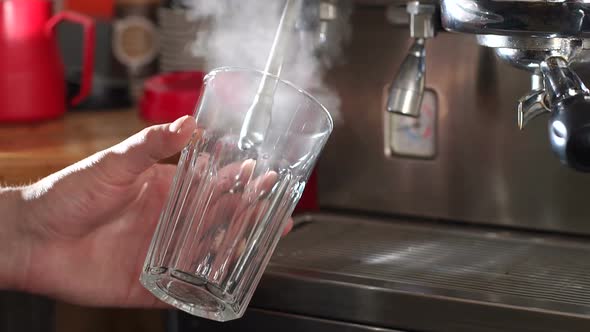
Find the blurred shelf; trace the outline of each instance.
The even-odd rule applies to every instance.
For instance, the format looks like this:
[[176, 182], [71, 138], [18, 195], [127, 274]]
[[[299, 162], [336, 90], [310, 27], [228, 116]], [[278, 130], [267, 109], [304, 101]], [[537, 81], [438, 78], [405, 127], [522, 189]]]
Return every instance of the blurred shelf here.
[[32, 182], [67, 166], [94, 153], [118, 143], [148, 125], [138, 115], [137, 111], [128, 108], [128, 110], [85, 112], [70, 112], [60, 119], [39, 123], [12, 125], [0, 125], [0, 183], [4, 185], [19, 185]]

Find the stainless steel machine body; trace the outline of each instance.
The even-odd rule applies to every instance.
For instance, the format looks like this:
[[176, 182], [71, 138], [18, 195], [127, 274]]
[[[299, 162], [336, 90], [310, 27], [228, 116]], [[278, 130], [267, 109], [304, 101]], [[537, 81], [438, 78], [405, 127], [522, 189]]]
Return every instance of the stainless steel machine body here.
[[533, 90], [519, 100], [518, 115], [518, 123], [521, 130], [533, 118], [544, 113], [551, 113], [548, 128], [551, 147], [563, 164], [580, 171], [590, 172], [590, 93], [577, 74], [571, 67], [575, 62], [586, 62], [588, 46], [590, 4], [584, 0], [551, 1], [529, 0], [498, 1], [494, 0], [440, 0], [442, 25], [446, 30], [478, 35], [478, 40], [481, 45], [494, 48], [500, 58], [513, 65], [532, 72], [533, 76]]
[[[387, 125], [400, 117], [385, 113], [386, 87], [402, 61], [410, 41], [407, 29], [393, 26], [383, 17], [382, 8], [357, 8], [354, 18], [353, 40], [346, 50], [347, 63], [331, 71], [330, 80], [336, 86], [342, 101], [342, 119], [330, 140], [319, 165], [319, 198], [321, 207], [395, 215], [405, 215], [549, 231], [590, 235], [590, 210], [585, 202], [590, 191], [590, 177], [561, 166], [554, 157], [547, 142], [546, 124], [541, 121], [533, 121], [523, 132], [515, 125], [517, 100], [530, 89], [530, 75], [499, 60], [490, 48], [479, 46], [474, 36], [448, 33], [442, 33], [428, 42], [426, 87], [436, 96], [434, 120], [428, 119], [435, 134], [436, 154], [427, 158], [418, 158], [399, 153], [384, 154], [383, 149], [389, 150], [408, 128]], [[590, 77], [584, 74], [584, 64], [577, 68], [583, 79]]]

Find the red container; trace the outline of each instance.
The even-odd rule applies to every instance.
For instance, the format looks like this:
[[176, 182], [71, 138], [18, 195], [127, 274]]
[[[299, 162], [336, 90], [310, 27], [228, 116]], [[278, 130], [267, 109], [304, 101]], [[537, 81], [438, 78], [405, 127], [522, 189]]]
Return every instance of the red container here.
[[76, 12], [81, 13], [94, 17], [105, 19], [110, 19], [113, 17], [114, 7], [114, 0], [65, 0], [64, 5], [64, 9]]
[[294, 215], [315, 211], [319, 209], [319, 205], [317, 192], [318, 190], [317, 171], [314, 170], [307, 183], [303, 194], [294, 212]]
[[0, 122], [18, 122], [44, 120], [59, 117], [66, 112], [66, 83], [63, 63], [62, 63], [55, 34], [55, 27], [64, 20], [80, 24], [84, 29], [84, 56], [81, 88], [79, 94], [71, 101], [71, 105], [77, 105], [87, 97], [91, 91], [92, 77], [94, 66], [95, 24], [92, 19], [72, 12], [62, 12], [52, 17], [52, 2], [44, 0], [0, 0], [0, 74]]
[[164, 123], [171, 122], [185, 115], [192, 115], [199, 99], [203, 85], [203, 80], [206, 74], [203, 72], [194, 71], [196, 72], [180, 72], [163, 74], [152, 77], [144, 83], [144, 90], [142, 98], [140, 102], [140, 116], [151, 123]]

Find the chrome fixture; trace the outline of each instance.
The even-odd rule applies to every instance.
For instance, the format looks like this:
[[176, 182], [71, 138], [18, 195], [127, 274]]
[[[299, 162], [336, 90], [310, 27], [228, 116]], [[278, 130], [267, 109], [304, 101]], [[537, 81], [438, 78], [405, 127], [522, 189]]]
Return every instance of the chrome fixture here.
[[400, 114], [414, 117], [418, 117], [420, 113], [420, 109], [424, 93], [425, 84], [426, 56], [425, 45], [426, 39], [435, 37], [435, 25], [434, 16], [436, 9], [435, 5], [419, 1], [412, 1], [407, 4], [406, 10], [410, 16], [410, 35], [415, 40], [398, 71], [398, 72], [391, 85], [387, 102], [387, 111]]
[[480, 45], [493, 48], [500, 59], [513, 66], [531, 72], [531, 91], [518, 101], [518, 125], [521, 130], [533, 119], [542, 114], [551, 114], [548, 127], [552, 149], [563, 163], [581, 171], [590, 172], [590, 102], [589, 92], [570, 65], [583, 61], [590, 47], [590, 40], [586, 39], [590, 33], [590, 21], [586, 18], [590, 13], [590, 4], [583, 1], [533, 1], [461, 0], [441, 0], [441, 19], [443, 27], [450, 31], [475, 34]]
[[514, 0], [510, 1], [498, 0], [441, 0], [442, 22], [445, 29], [451, 31], [475, 34], [513, 35], [544, 37], [548, 38], [581, 36], [590, 32], [590, 22], [587, 18], [590, 14], [590, 4], [583, 0], [570, 0], [566, 1], [560, 0], [551, 1], [539, 0]]
[[341, 42], [348, 37], [349, 29], [347, 22], [348, 18], [352, 11], [353, 2], [350, 0], [304, 0], [302, 8], [302, 14], [296, 25], [296, 27], [300, 42], [304, 45], [311, 46], [316, 54], [325, 62], [331, 63], [340, 53]]

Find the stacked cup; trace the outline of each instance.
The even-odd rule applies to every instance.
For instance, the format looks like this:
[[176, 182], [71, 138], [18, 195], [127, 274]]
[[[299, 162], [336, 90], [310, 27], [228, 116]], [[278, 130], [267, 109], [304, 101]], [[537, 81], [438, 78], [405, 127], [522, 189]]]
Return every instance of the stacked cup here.
[[187, 71], [200, 71], [205, 69], [205, 43], [208, 29], [206, 20], [193, 18], [188, 10], [179, 8], [169, 8], [163, 7], [159, 9], [158, 16], [160, 27], [160, 69], [164, 72]]

